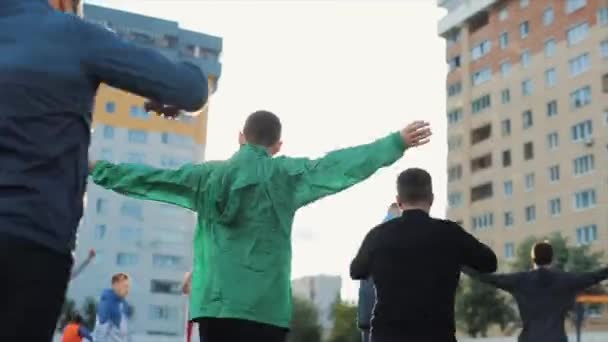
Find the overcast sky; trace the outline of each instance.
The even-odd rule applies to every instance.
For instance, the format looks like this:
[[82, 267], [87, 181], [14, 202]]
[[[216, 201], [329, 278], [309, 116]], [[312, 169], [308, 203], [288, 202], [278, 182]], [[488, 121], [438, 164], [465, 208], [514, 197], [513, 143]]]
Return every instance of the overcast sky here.
[[183, 28], [220, 36], [225, 42], [222, 56], [223, 70], [218, 91], [211, 100], [211, 105], [206, 152], [206, 159], [225, 159], [236, 150], [238, 133], [247, 114], [259, 109], [267, 109], [280, 115], [284, 126], [284, 154], [299, 156], [319, 156], [333, 149], [368, 142], [400, 129], [411, 121], [421, 119], [430, 121], [433, 126], [434, 135], [432, 143], [418, 150], [407, 151], [405, 158], [390, 168], [383, 170], [366, 182], [340, 194], [313, 204], [298, 213], [293, 230], [293, 277], [323, 273], [341, 275], [343, 280], [343, 297], [355, 299], [357, 285], [349, 280], [348, 267], [365, 233], [383, 218], [387, 207], [395, 196], [395, 177], [400, 171], [413, 166], [427, 168], [434, 178], [436, 201], [432, 214], [443, 217], [445, 213], [446, 191], [445, 54], [443, 41], [437, 37], [437, 22], [443, 13], [434, 0], [368, 1], [284, 1], [128, 0], [97, 0], [89, 2], [143, 14], [178, 21]]

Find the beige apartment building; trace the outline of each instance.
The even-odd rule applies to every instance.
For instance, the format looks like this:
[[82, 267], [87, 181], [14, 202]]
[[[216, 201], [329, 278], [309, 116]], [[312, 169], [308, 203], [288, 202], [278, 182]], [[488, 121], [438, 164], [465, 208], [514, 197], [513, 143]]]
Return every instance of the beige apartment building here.
[[574, 244], [590, 244], [594, 249], [608, 251], [608, 0], [438, 0], [438, 5], [448, 10], [438, 25], [439, 34], [447, 41], [446, 56], [449, 67], [447, 78], [448, 164], [448, 218], [458, 222], [494, 249], [503, 263], [514, 257], [518, 243], [528, 236], [540, 236], [559, 231]]

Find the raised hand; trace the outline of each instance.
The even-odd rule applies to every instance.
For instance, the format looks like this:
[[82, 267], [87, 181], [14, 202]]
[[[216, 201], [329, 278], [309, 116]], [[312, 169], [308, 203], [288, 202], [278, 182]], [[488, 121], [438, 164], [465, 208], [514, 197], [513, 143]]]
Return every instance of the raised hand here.
[[432, 134], [429, 123], [424, 121], [415, 121], [407, 126], [401, 131], [401, 135], [403, 140], [408, 147], [415, 147], [423, 145], [428, 143]]

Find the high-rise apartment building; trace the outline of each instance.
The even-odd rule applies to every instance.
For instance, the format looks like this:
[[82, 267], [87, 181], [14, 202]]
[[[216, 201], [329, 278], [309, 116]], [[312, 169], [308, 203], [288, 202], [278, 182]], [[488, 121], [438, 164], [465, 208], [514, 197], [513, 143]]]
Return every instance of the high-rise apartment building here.
[[448, 11], [438, 24], [439, 34], [447, 40], [446, 56], [449, 69], [446, 82], [448, 135], [448, 217], [460, 223], [493, 248], [502, 261], [513, 258], [519, 242], [529, 236], [540, 236], [559, 231], [574, 244], [589, 244], [597, 250], [608, 250], [608, 0], [439, 0], [438, 4]]
[[[90, 247], [97, 249], [97, 258], [71, 285], [67, 296], [81, 304], [87, 297], [98, 298], [101, 290], [110, 286], [110, 277], [117, 272], [126, 272], [132, 277], [132, 290], [127, 301], [134, 307], [134, 316], [130, 324], [130, 331], [136, 335], [181, 336], [184, 332], [186, 299], [180, 294], [180, 284], [191, 265], [195, 217], [193, 213], [167, 205], [130, 199], [88, 184], [85, 214], [78, 234], [77, 261], [84, 259]], [[198, 117], [185, 118], [179, 121], [169, 121], [146, 113], [142, 107], [144, 99], [109, 87], [102, 87], [96, 97], [91, 152], [91, 159], [145, 164], [165, 168], [176, 168], [185, 163], [203, 161], [206, 142], [207, 109]], [[173, 59], [187, 60], [199, 66], [208, 74], [210, 89], [214, 91], [221, 73], [219, 58], [222, 48], [222, 39], [182, 29], [178, 23], [91, 5], [85, 7], [86, 19], [106, 26], [124, 38], [144, 47], [154, 47]]]

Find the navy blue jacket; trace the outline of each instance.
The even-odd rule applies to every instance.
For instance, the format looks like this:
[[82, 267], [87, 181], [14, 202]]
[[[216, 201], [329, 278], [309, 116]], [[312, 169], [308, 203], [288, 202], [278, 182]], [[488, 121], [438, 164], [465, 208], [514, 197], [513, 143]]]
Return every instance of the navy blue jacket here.
[[207, 78], [199, 68], [191, 64], [173, 62], [154, 50], [144, 49], [123, 41], [106, 28], [84, 21], [78, 17], [53, 10], [46, 0], [0, 0], [0, 123], [0, 238], [18, 237], [67, 254], [74, 248], [76, 231], [83, 212], [83, 198], [86, 185], [93, 102], [97, 89], [102, 82], [156, 101], [192, 111], [204, 106], [208, 96]]

